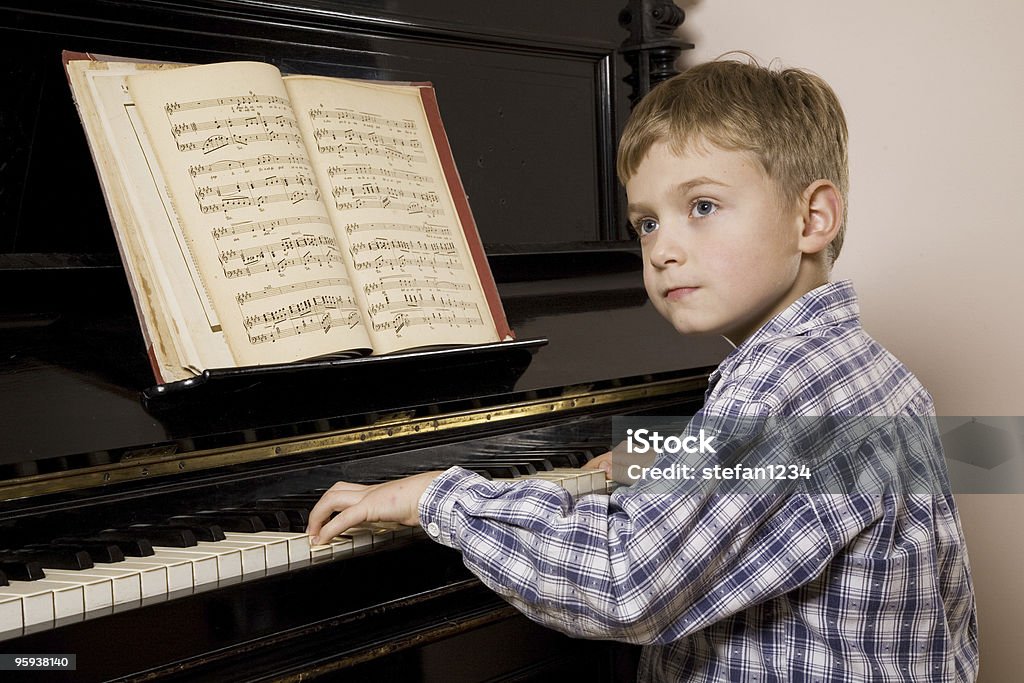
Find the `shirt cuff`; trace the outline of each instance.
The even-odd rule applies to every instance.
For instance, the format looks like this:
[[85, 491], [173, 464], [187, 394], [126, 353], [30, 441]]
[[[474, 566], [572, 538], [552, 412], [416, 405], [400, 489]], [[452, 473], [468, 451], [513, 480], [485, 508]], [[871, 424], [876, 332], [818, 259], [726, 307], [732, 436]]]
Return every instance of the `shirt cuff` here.
[[463, 497], [469, 494], [474, 485], [486, 484], [486, 480], [478, 475], [455, 465], [435, 478], [421, 496], [418, 505], [420, 524], [431, 539], [446, 546], [458, 549], [458, 531], [456, 506]]

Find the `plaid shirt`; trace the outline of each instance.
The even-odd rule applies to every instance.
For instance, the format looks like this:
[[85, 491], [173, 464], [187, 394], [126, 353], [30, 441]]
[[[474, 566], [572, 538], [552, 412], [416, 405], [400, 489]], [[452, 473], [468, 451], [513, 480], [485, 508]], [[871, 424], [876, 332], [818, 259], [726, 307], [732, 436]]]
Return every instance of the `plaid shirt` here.
[[[432, 539], [461, 551], [469, 569], [531, 619], [571, 635], [646, 644], [639, 671], [641, 679], [703, 682], [970, 681], [976, 678], [978, 659], [974, 600], [965, 544], [941, 457], [940, 444], [921, 455], [943, 480], [936, 492], [887, 489], [882, 495], [768, 491], [746, 495], [709, 491], [671, 494], [638, 484], [575, 500], [550, 482], [493, 483], [455, 466], [436, 479], [420, 500], [420, 521]], [[704, 406], [694, 417], [690, 429], [723, 417], [843, 415], [929, 416], [934, 410], [931, 398], [911, 372], [862, 330], [854, 289], [848, 281], [821, 286], [794, 302], [730, 354], [711, 376]], [[919, 434], [921, 441], [937, 444], [934, 434]]]

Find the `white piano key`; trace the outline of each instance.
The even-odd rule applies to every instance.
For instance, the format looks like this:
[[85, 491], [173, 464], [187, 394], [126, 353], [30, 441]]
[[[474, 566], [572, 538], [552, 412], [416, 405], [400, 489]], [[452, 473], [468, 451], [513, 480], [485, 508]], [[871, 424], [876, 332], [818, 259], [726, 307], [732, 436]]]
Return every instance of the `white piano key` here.
[[274, 532], [261, 532], [253, 534], [234, 532], [225, 532], [226, 540], [232, 542], [250, 543], [262, 546], [265, 554], [266, 569], [272, 569], [278, 567], [287, 567], [289, 563], [289, 550], [287, 538], [271, 536]]
[[395, 535], [393, 530], [374, 523], [374, 524], [367, 525], [371, 532], [371, 541], [373, 547], [379, 547], [393, 542]]
[[[590, 474], [582, 472], [578, 469], [572, 468], [556, 468], [550, 472], [561, 476], [565, 482], [572, 481], [576, 484], [576, 493], [573, 495], [585, 495], [593, 491], [592, 480]], [[570, 486], [565, 487], [571, 490]]]
[[200, 542], [196, 547], [202, 549], [220, 548], [237, 550], [241, 555], [241, 575], [265, 572], [267, 567], [266, 560], [266, 554], [262, 545], [253, 543], [225, 540], [214, 542]]
[[525, 478], [533, 478], [551, 481], [566, 489], [575, 499], [579, 494], [579, 489], [576, 478], [571, 478], [567, 477], [562, 474], [552, 471], [543, 471], [534, 475], [530, 475]]
[[603, 470], [576, 470], [579, 476], [589, 478], [589, 484], [590, 492], [597, 493], [606, 493], [606, 477]]
[[194, 553], [178, 552], [178, 549], [167, 549], [162, 547], [156, 549], [153, 558], [163, 558], [187, 561], [191, 565], [192, 577], [192, 586], [198, 586], [217, 583], [219, 577], [217, 556], [211, 553]]
[[361, 552], [372, 548], [373, 542], [373, 531], [365, 527], [353, 527], [338, 536], [343, 538], [347, 538], [352, 541], [352, 552]]
[[[63, 619], [80, 615], [84, 615], [85, 609], [84, 590], [82, 586], [71, 583], [61, 583], [46, 579], [28, 582], [17, 582], [11, 581], [11, 585], [18, 583], [30, 584], [34, 589], [51, 591], [53, 595], [54, 613], [54, 619]], [[7, 587], [0, 587], [1, 591]]]
[[334, 548], [329, 542], [328, 544], [314, 545], [310, 545], [310, 558], [312, 562], [318, 562], [331, 559], [334, 553]]
[[[287, 561], [290, 564], [298, 562], [309, 562], [309, 537], [302, 533], [291, 531], [260, 531], [256, 533], [244, 533], [237, 531], [224, 531], [225, 540], [230, 541], [256, 542], [268, 544], [284, 543], [286, 549]], [[271, 561], [275, 563], [280, 561], [276, 555], [276, 550], [270, 550], [267, 555], [267, 567], [271, 566]], [[274, 553], [272, 561], [270, 553]]]
[[168, 573], [166, 568], [160, 565], [148, 564], [135, 562], [134, 556], [131, 561], [126, 561], [115, 563], [105, 564], [104, 568], [108, 571], [120, 572], [126, 575], [131, 574], [137, 574], [140, 578], [142, 599], [166, 596], [168, 592]]
[[[44, 624], [52, 625], [56, 615], [55, 594], [52, 585], [48, 586], [41, 580], [39, 581], [11, 581], [9, 585], [0, 587], [0, 597], [18, 597], [21, 601], [24, 627], [29, 627]], [[62, 599], [62, 613], [67, 606]]]
[[332, 556], [335, 557], [350, 555], [354, 552], [354, 543], [352, 538], [348, 536], [338, 536], [327, 542], [332, 551]]
[[412, 535], [412, 528], [393, 522], [375, 522], [368, 525], [370, 528], [390, 531], [392, 539], [391, 540]]
[[60, 570], [46, 569], [46, 580], [81, 585], [84, 591], [85, 611], [90, 612], [111, 607], [114, 605], [113, 584], [111, 578], [92, 574], [84, 574], [71, 570]]
[[196, 546], [185, 548], [175, 549], [175, 553], [186, 554], [198, 558], [212, 555], [216, 558], [218, 577], [218, 581], [221, 582], [242, 576], [242, 558], [240, 548], [220, 545], [224, 542], [217, 542], [199, 542]]
[[3, 639], [7, 635], [15, 636], [19, 634], [24, 625], [23, 606], [23, 598], [18, 595], [8, 595], [0, 594], [0, 639]]
[[[191, 563], [186, 559], [172, 558], [154, 553], [152, 556], [138, 557], [131, 557], [132, 564], [162, 567], [166, 570], [166, 585], [165, 594], [193, 588], [193, 571]], [[112, 563], [111, 566], [116, 568], [123, 563]], [[154, 545], [154, 552], [159, 549]]]
[[[142, 596], [142, 578], [138, 572], [118, 569], [107, 569], [115, 564], [102, 564], [89, 569], [76, 571], [61, 570], [61, 573], [70, 573], [77, 577], [83, 578], [94, 577], [110, 579], [112, 586], [113, 601], [115, 606], [138, 603]], [[47, 570], [47, 574], [56, 573], [58, 570]]]

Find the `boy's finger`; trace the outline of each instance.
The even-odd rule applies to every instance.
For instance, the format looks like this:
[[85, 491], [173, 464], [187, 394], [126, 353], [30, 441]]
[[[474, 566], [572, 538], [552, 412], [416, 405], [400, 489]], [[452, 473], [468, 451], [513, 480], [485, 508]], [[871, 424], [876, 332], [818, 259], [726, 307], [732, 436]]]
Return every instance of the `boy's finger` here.
[[316, 538], [322, 536], [322, 527], [335, 511], [341, 511], [357, 502], [366, 494], [362, 491], [342, 490], [332, 490], [327, 491], [314, 506], [309, 514], [307, 526], [307, 534], [311, 537], [311, 541]]
[[367, 519], [366, 506], [358, 502], [341, 511], [321, 528], [316, 536], [311, 537], [310, 542], [315, 545], [328, 541], [350, 528], [364, 523]]

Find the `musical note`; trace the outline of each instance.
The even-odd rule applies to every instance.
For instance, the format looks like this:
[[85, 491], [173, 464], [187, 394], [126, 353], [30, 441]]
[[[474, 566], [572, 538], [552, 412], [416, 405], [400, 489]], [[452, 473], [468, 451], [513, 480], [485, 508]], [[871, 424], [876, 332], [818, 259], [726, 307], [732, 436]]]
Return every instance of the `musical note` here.
[[288, 100], [279, 96], [259, 95], [251, 91], [247, 94], [237, 96], [216, 98], [185, 102], [169, 102], [165, 104], [164, 109], [168, 116], [186, 111], [193, 111], [206, 108], [227, 106], [278, 105], [290, 106]]
[[306, 224], [314, 224], [329, 225], [329, 219], [323, 216], [315, 215], [313, 216], [290, 216], [272, 220], [260, 221], [245, 221], [217, 227], [211, 230], [211, 234], [215, 241], [223, 237], [231, 236], [260, 234], [267, 235], [285, 227]]
[[206, 164], [189, 166], [189, 173], [193, 178], [197, 176], [227, 171], [270, 165], [304, 165], [308, 162], [304, 157], [296, 155], [272, 155], [267, 154], [239, 160], [222, 160]]
[[[350, 287], [352, 283], [346, 278], [323, 278], [285, 284], [286, 285], [274, 286], [268, 285], [258, 290], [250, 291], [243, 291], [236, 294], [236, 302], [240, 307], [248, 303], [290, 294], [300, 291], [324, 288], [331, 288]], [[354, 300], [351, 296], [346, 299], [354, 306]]]

